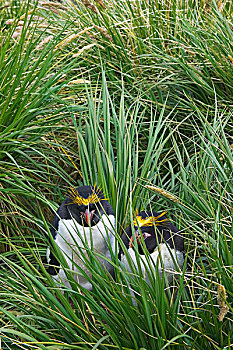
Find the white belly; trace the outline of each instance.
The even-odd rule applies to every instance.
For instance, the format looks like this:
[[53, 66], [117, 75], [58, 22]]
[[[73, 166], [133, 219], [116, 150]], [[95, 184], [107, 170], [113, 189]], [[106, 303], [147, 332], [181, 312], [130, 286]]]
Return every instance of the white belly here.
[[[151, 259], [150, 260], [151, 265], [155, 267], [158, 263], [158, 270], [161, 277], [164, 269], [168, 282], [171, 282], [174, 275], [177, 270], [177, 267], [182, 268], [184, 261], [183, 253], [179, 252], [174, 249], [169, 249], [165, 243], [161, 243], [155, 250], [154, 252], [150, 254]], [[148, 274], [146, 270], [146, 266], [148, 266], [148, 261], [144, 255], [140, 255], [140, 260], [139, 258], [141, 268], [143, 275], [149, 284], [149, 279]], [[139, 271], [135, 252], [133, 248], [129, 248], [128, 251], [132, 259], [137, 271]], [[131, 271], [129, 264], [125, 255], [124, 254], [121, 260], [123, 264], [130, 273]], [[161, 262], [162, 259], [162, 264]]]
[[[88, 258], [87, 248], [89, 248], [94, 252], [102, 255], [111, 260], [111, 254], [109, 248], [110, 245], [114, 253], [115, 248], [115, 239], [114, 235], [115, 219], [113, 215], [108, 215], [110, 216], [103, 215], [98, 224], [93, 227], [84, 227], [80, 225], [73, 219], [67, 220], [60, 220], [57, 235], [55, 239], [56, 243], [63, 253], [70, 270], [72, 270], [74, 278], [77, 282], [85, 288], [91, 289], [91, 283], [84, 277], [80, 271], [81, 268], [87, 275], [91, 277], [91, 274], [85, 264], [85, 258]], [[70, 286], [65, 273], [64, 270], [60, 269], [58, 275], [54, 276], [55, 279], [63, 282], [66, 286]], [[97, 258], [107, 270], [111, 270], [112, 266], [105, 260], [98, 257]], [[49, 256], [49, 248], [46, 255]]]

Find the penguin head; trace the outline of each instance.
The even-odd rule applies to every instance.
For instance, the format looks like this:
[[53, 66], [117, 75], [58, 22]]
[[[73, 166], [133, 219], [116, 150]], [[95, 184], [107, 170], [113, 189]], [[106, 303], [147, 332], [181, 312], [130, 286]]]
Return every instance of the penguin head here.
[[[145, 246], [149, 253], [152, 253], [155, 249], [157, 245], [161, 243], [162, 239], [161, 235], [158, 234], [156, 227], [161, 228], [162, 227], [166, 227], [167, 221], [164, 215], [166, 213], [164, 212], [160, 214], [155, 212], [150, 212], [143, 211], [138, 214], [133, 221], [134, 225], [135, 234], [136, 242], [138, 246], [138, 250], [139, 254], [145, 254], [144, 251], [143, 246]], [[125, 232], [128, 237], [128, 248], [134, 248], [134, 240], [131, 226], [128, 226]], [[142, 243], [143, 240], [145, 244]]]
[[67, 203], [70, 213], [75, 220], [81, 225], [85, 227], [94, 226], [100, 221], [101, 217], [104, 213], [104, 205], [107, 201], [104, 196], [103, 192], [96, 186], [83, 186], [76, 188], [72, 188], [69, 194], [69, 199]]

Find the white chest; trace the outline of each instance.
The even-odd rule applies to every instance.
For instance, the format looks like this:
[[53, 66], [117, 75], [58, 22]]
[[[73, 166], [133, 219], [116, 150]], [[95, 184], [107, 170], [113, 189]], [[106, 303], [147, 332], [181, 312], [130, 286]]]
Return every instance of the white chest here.
[[[93, 227], [84, 227], [78, 224], [74, 219], [66, 220], [60, 220], [55, 241], [58, 246], [62, 251], [70, 270], [72, 270], [74, 274], [74, 278], [84, 287], [91, 290], [91, 285], [80, 272], [80, 269], [90, 276], [91, 275], [86, 266], [85, 262], [85, 258], [88, 258], [87, 249], [90, 249], [94, 252], [96, 252], [106, 257], [111, 260], [111, 255], [109, 247], [111, 246], [114, 253], [115, 245], [114, 229], [115, 225], [115, 217], [112, 215], [106, 216], [104, 214], [98, 224]], [[65, 285], [69, 286], [69, 282], [67, 280], [65, 271], [61, 268], [60, 269], [58, 275], [53, 277], [58, 281], [62, 281]], [[111, 271], [112, 265], [105, 260], [98, 257], [99, 260], [107, 270]], [[46, 255], [49, 256], [49, 248]]]
[[[179, 252], [174, 249], [169, 249], [165, 243], [161, 243], [150, 256], [151, 261], [151, 265], [154, 266], [158, 264], [158, 269], [161, 276], [162, 275], [163, 268], [169, 282], [171, 282], [173, 274], [177, 270], [176, 266], [182, 268], [184, 261], [183, 253]], [[145, 277], [146, 281], [149, 282], [149, 278], [146, 270], [146, 266], [148, 266], [148, 261], [144, 255], [139, 255], [139, 259], [142, 272]], [[135, 252], [133, 248], [128, 248], [128, 252], [134, 264], [139, 271]], [[122, 262], [129, 272], [131, 271], [129, 264], [125, 255], [121, 258]]]
[[104, 253], [108, 246], [109, 242], [112, 245], [114, 242], [114, 235], [113, 235], [115, 223], [115, 219], [113, 215], [107, 216], [103, 214], [101, 221], [98, 222], [98, 224], [92, 227], [84, 227], [78, 224], [74, 219], [66, 220], [60, 220], [57, 235], [55, 239], [58, 246], [69, 256], [69, 252], [73, 251], [73, 250], [77, 251], [76, 247], [83, 248], [87, 247], [97, 252]]

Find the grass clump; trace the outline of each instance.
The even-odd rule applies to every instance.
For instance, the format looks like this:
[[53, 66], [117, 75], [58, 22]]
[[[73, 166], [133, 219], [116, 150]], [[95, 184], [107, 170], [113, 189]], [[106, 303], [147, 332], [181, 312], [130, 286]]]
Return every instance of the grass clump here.
[[[193, 151], [189, 153], [190, 147], [181, 150], [171, 132], [178, 168], [171, 178], [168, 185], [167, 175], [160, 176], [159, 187], [167, 183], [166, 189], [180, 200], [172, 203], [171, 211], [176, 217], [176, 224], [182, 231], [185, 237], [187, 253], [183, 271], [177, 274], [175, 296], [167, 298], [173, 290], [164, 292], [164, 280], [160, 279], [152, 265], [148, 265], [151, 284], [145, 282], [143, 272], [137, 272], [133, 266], [131, 275], [118, 262], [115, 266], [116, 281], [112, 280], [99, 264], [96, 256], [90, 251], [91, 260], [85, 261], [92, 274], [93, 291], [84, 290], [74, 280], [59, 252], [56, 253], [71, 282], [71, 288], [56, 285], [44, 269], [41, 259], [46, 241], [36, 249], [35, 244], [22, 249], [12, 244], [13, 253], [3, 255], [2, 260], [4, 268], [1, 273], [4, 284], [1, 296], [3, 302], [2, 313], [2, 336], [6, 346], [12, 343], [12, 334], [22, 347], [33, 346], [39, 350], [47, 347], [87, 349], [97, 346], [101, 349], [117, 348], [122, 349], [138, 349], [142, 348], [157, 349], [169, 348], [186, 349], [193, 348], [202, 349], [204, 344], [207, 349], [221, 349], [230, 347], [232, 335], [232, 245], [230, 208], [231, 194], [231, 181], [226, 181], [231, 175], [231, 157], [229, 153], [229, 144], [226, 139], [223, 122], [225, 115], [213, 125], [204, 123], [202, 133], [197, 129], [195, 137], [188, 142], [193, 143]], [[101, 123], [108, 125], [107, 115], [96, 124], [91, 119], [103, 115], [111, 104], [104, 80], [101, 102], [97, 106], [93, 106], [93, 99], [89, 94], [89, 116], [84, 126], [80, 117], [80, 126], [76, 125], [82, 174], [87, 174], [103, 186], [107, 181], [109, 175], [107, 171], [106, 158], [115, 170], [122, 160], [115, 152], [118, 146], [116, 133], [107, 134]], [[128, 190], [122, 196], [107, 186], [110, 202], [116, 198], [116, 210], [119, 229], [125, 217], [130, 216], [138, 206], [167, 209], [169, 199], [162, 191], [152, 200], [146, 187], [142, 187], [143, 179], [138, 176], [137, 186], [142, 190], [139, 197], [134, 198], [135, 184], [133, 180], [134, 172], [130, 171]], [[123, 143], [125, 157], [130, 156], [132, 147], [128, 147], [129, 133], [125, 133], [128, 141]], [[224, 167], [219, 168], [219, 160], [213, 151], [221, 149]], [[154, 137], [161, 149], [164, 141], [162, 133], [155, 133]], [[134, 134], [140, 134], [137, 126], [124, 119], [123, 127], [134, 125]], [[149, 184], [156, 183], [158, 176], [153, 172]], [[124, 209], [122, 204], [128, 197], [129, 203], [122, 214], [120, 208]], [[218, 189], [219, 197], [212, 198], [215, 188]], [[122, 120], [119, 116], [115, 121], [117, 128]], [[111, 157], [106, 157], [108, 143]], [[103, 154], [97, 148], [101, 146], [106, 150]], [[118, 227], [115, 233], [120, 242]], [[90, 152], [96, 149], [96, 158]], [[101, 166], [101, 172], [93, 171]], [[199, 114], [199, 123], [204, 116]], [[116, 180], [116, 171], [111, 176]], [[135, 114], [125, 113], [131, 117]], [[87, 150], [89, 144], [94, 146]], [[132, 165], [136, 159], [134, 154]], [[88, 176], [82, 180], [87, 182]], [[163, 125], [164, 119], [159, 121]]]
[[[179, 113], [181, 118], [193, 108], [189, 101], [190, 97], [199, 103], [202, 108], [212, 108], [216, 95], [223, 108], [232, 106], [232, 48], [230, 44], [232, 40], [231, 19], [232, 8], [229, 2], [218, 4], [213, 1], [207, 3], [203, 0], [198, 5], [194, 2], [188, 3], [184, 1], [163, 3], [152, 1], [144, 0], [142, 1], [107, 1], [103, 7], [99, 3], [78, 1], [74, 4], [68, 1], [65, 9], [53, 14], [50, 21], [50, 28], [63, 28], [66, 23], [64, 35], [67, 44], [60, 47], [61, 52], [69, 57], [77, 57], [78, 68], [73, 71], [86, 77], [91, 76], [93, 81], [97, 81], [103, 63], [106, 68], [107, 79], [112, 90], [117, 94], [123, 75], [125, 95], [129, 97], [132, 102], [137, 96], [145, 103], [151, 100], [155, 105], [165, 103], [168, 92], [170, 96], [166, 107], [171, 110], [179, 99], [180, 103]], [[74, 41], [67, 40], [73, 36]], [[47, 10], [41, 13], [47, 14]]]

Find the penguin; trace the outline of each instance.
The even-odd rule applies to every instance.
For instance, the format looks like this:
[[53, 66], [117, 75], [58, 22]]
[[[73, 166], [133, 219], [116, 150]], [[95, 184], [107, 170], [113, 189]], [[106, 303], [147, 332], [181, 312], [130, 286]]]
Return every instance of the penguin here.
[[[100, 254], [111, 260], [111, 255], [109, 245], [115, 250], [115, 239], [114, 234], [115, 222], [115, 218], [113, 210], [110, 204], [104, 196], [103, 192], [96, 186], [82, 186], [80, 187], [71, 189], [68, 196], [59, 207], [54, 217], [51, 229], [51, 235], [54, 241], [61, 251], [69, 267], [74, 273], [74, 279], [83, 287], [89, 290], [92, 290], [92, 285], [79, 270], [77, 266], [82, 269], [84, 273], [91, 277], [91, 275], [84, 263], [83, 258], [83, 253], [87, 258], [86, 245], [96, 253]], [[49, 268], [47, 270], [53, 277], [56, 281], [61, 282], [68, 287], [71, 287], [64, 271], [61, 267], [55, 256], [48, 246], [46, 255]], [[103, 266], [112, 274], [113, 268], [110, 262], [105, 259], [97, 258]]]
[[[157, 263], [160, 276], [162, 277], [164, 269], [169, 284], [171, 281], [178, 266], [181, 270], [184, 263], [184, 240], [177, 227], [170, 222], [168, 220], [165, 216], [166, 212], [159, 213], [148, 211], [142, 211], [134, 218], [133, 222], [135, 234], [135, 240], [134, 238], [131, 225], [128, 226], [122, 236], [122, 240], [137, 269], [138, 269], [137, 261], [135, 251], [136, 249], [135, 244], [137, 244], [138, 252], [140, 255], [140, 264], [146, 280], [149, 284], [149, 278], [145, 268], [148, 263], [145, 254], [145, 248], [151, 256], [154, 267]], [[119, 248], [118, 258], [130, 273], [131, 271], [130, 266], [121, 246]], [[143, 239], [145, 244], [141, 243]]]

